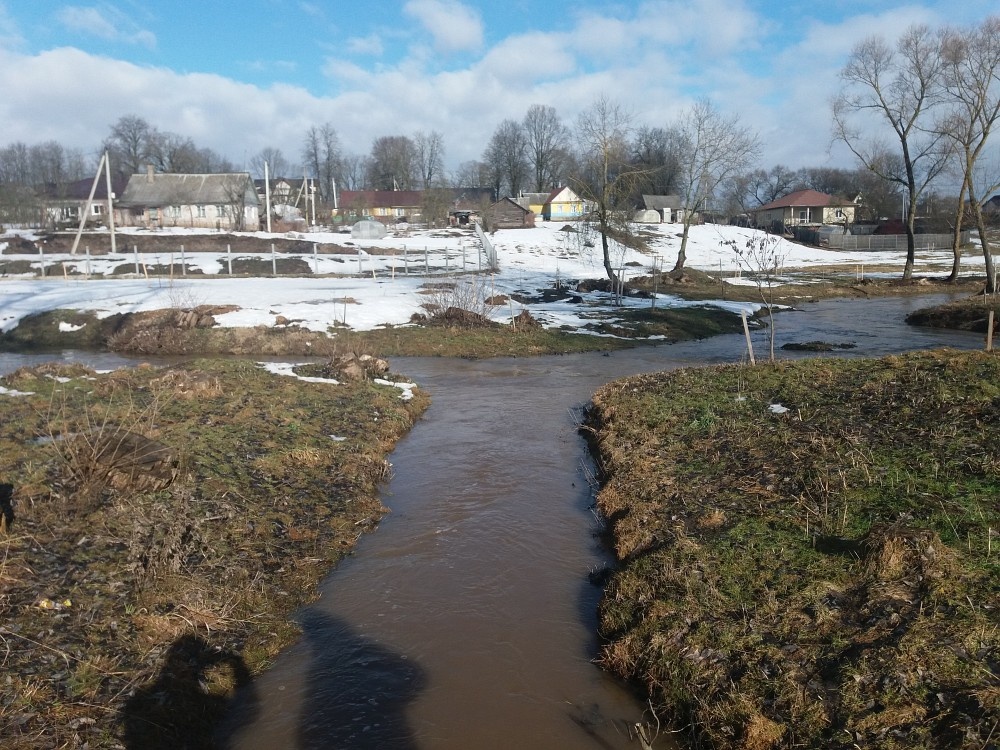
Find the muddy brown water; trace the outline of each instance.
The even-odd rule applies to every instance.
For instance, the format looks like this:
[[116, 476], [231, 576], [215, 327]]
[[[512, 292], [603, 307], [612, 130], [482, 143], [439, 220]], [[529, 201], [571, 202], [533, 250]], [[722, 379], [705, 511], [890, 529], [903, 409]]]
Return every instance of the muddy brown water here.
[[[596, 610], [601, 590], [588, 582], [588, 574], [612, 563], [596, 535], [589, 457], [576, 427], [590, 395], [605, 382], [632, 373], [742, 360], [743, 337], [725, 336], [702, 341], [618, 353], [478, 361], [413, 358], [393, 361], [393, 370], [407, 374], [432, 394], [432, 407], [390, 456], [395, 473], [382, 498], [392, 512], [322, 584], [319, 601], [297, 613], [304, 635], [238, 698], [222, 731], [222, 741], [231, 748], [410, 748], [424, 750], [487, 748], [636, 748], [628, 733], [629, 725], [652, 719], [643, 703], [629, 688], [596, 667]], [[877, 355], [938, 346], [981, 348], [982, 336], [908, 327], [902, 321], [906, 312], [938, 300], [825, 301], [777, 316], [777, 341], [855, 343], [857, 347], [837, 355]], [[758, 356], [765, 356], [765, 334], [757, 333], [754, 342]], [[0, 372], [12, 369], [11, 355], [0, 355]], [[664, 734], [655, 747], [677, 747]]]

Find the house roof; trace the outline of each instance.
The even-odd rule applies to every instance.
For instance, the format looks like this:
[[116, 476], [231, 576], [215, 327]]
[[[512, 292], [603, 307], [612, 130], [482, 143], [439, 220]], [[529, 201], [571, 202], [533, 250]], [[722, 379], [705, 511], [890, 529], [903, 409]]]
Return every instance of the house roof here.
[[[90, 177], [61, 185], [47, 183], [42, 190], [42, 197], [51, 200], [80, 201], [86, 201], [94, 184], [94, 178]], [[94, 193], [93, 200], [98, 201], [106, 201], [108, 197], [107, 192], [107, 179], [102, 175], [99, 179]], [[112, 192], [117, 196], [121, 196], [126, 186], [126, 179], [115, 176], [112, 180]]]
[[422, 200], [422, 191], [408, 190], [385, 191], [381, 190], [365, 190], [355, 191], [341, 190], [339, 198], [339, 204], [341, 208], [348, 208], [356, 206], [370, 208], [409, 208], [420, 207]]
[[242, 182], [244, 186], [244, 205], [258, 206], [258, 197], [248, 173], [219, 173], [215, 174], [135, 174], [130, 177], [119, 203], [124, 206], [147, 207], [157, 207], [171, 205], [223, 205], [233, 203], [233, 189]]
[[853, 205], [851, 201], [810, 189], [792, 192], [754, 210], [759, 211], [790, 207], [820, 207]]
[[561, 196], [562, 196], [561, 202], [579, 202], [581, 199], [574, 191], [567, 186], [559, 187], [552, 190], [545, 201], [546, 204], [551, 203]]
[[678, 210], [681, 206], [681, 200], [679, 195], [648, 195], [644, 194], [643, 197], [644, 208], [654, 210], [660, 210], [667, 209]]
[[508, 203], [519, 209], [526, 214], [531, 213], [530, 209], [520, 203], [512, 198], [508, 197], [505, 197], [495, 202], [490, 207], [491, 209], [495, 209], [500, 206]]

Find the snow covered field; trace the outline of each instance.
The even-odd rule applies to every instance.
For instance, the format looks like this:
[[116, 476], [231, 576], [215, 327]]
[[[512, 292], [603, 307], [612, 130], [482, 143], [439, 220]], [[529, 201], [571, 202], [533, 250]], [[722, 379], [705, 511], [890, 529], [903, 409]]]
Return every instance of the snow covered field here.
[[[386, 324], [403, 325], [427, 302], [426, 284], [445, 280], [480, 285], [497, 295], [521, 291], [532, 295], [555, 284], [605, 276], [599, 248], [585, 247], [578, 234], [562, 231], [564, 224], [542, 222], [534, 229], [500, 230], [491, 236], [501, 270], [495, 274], [472, 276], [482, 265], [479, 244], [472, 235], [441, 236], [442, 232], [411, 232], [405, 237], [350, 241], [348, 235], [316, 233], [301, 235], [309, 243], [355, 244], [358, 255], [300, 254], [279, 253], [279, 258], [301, 257], [317, 277], [230, 278], [227, 272], [229, 260], [254, 256], [267, 264], [271, 254], [187, 253], [183, 259], [188, 267], [201, 269], [204, 275], [169, 278], [137, 274], [127, 232], [119, 231], [119, 254], [86, 257], [82, 250], [75, 255], [11, 254], [11, 234], [0, 236], [0, 263], [23, 259], [33, 266], [27, 274], [0, 276], [0, 330], [11, 330], [26, 315], [53, 309], [93, 311], [97, 316], [203, 304], [239, 306], [237, 311], [215, 316], [220, 327], [273, 326], [280, 316], [314, 331], [325, 331], [334, 320], [360, 331]], [[721, 225], [692, 226], [687, 249], [687, 267], [731, 277], [738, 268], [731, 242], [742, 246], [754, 230]], [[784, 271], [839, 266], [860, 269], [862, 265], [901, 268], [906, 256], [901, 252], [847, 252], [807, 247], [781, 240], [776, 253], [784, 258]], [[496, 309], [495, 319], [506, 320], [526, 309], [547, 327], [583, 325], [581, 314], [610, 309], [610, 296], [602, 292], [582, 293], [583, 302], [516, 303]], [[613, 261], [629, 277], [648, 275], [653, 267], [671, 269], [680, 244], [680, 224], [648, 226], [653, 256], [617, 247]], [[950, 267], [950, 250], [919, 253], [916, 273], [941, 272]], [[140, 261], [153, 265], [181, 264], [180, 254], [141, 254]], [[80, 275], [38, 277], [41, 263], [62, 265]], [[982, 258], [963, 258], [963, 271], [982, 273]], [[671, 295], [659, 295], [658, 307], [691, 304]], [[755, 306], [720, 302], [715, 304], [735, 309]], [[118, 268], [114, 278], [83, 278], [88, 274], [109, 276]], [[648, 300], [626, 300], [626, 304], [649, 305]], [[190, 230], [177, 230], [179, 244]], [[257, 237], [285, 237], [257, 232]]]

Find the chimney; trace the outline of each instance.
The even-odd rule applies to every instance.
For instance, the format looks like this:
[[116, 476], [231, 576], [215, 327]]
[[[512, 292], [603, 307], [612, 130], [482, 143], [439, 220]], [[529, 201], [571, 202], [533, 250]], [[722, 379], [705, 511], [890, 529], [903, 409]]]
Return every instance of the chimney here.
[[154, 180], [154, 165], [146, 165], [146, 183], [152, 184]]

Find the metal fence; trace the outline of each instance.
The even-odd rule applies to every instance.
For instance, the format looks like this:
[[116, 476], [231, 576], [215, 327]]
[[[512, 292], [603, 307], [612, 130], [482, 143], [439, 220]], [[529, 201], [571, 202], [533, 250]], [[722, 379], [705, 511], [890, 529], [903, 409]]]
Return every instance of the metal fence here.
[[476, 233], [486, 257], [489, 270], [495, 272], [499, 271], [499, 266], [496, 251], [491, 242], [483, 230], [481, 225], [477, 222], [475, 226]]
[[377, 278], [394, 278], [398, 276], [429, 276], [480, 273], [496, 267], [496, 253], [490, 244], [487, 249], [469, 241], [456, 248], [434, 248], [404, 243], [401, 248], [358, 247], [355, 254], [321, 253], [315, 243], [311, 252], [278, 252], [273, 244], [270, 252], [233, 252], [228, 244], [223, 251], [190, 251], [181, 243], [176, 250], [143, 251], [136, 246], [119, 248], [117, 253], [103, 252], [92, 254], [86, 245], [76, 254], [48, 251], [40, 244], [34, 254], [3, 249], [0, 242], [0, 278], [33, 276], [50, 277], [114, 278], [163, 276], [182, 277], [197, 275], [205, 277], [236, 276], [250, 277], [307, 276], [355, 276]]
[[[803, 230], [795, 234], [800, 241], [820, 246], [852, 251], [907, 251], [907, 236], [903, 234], [878, 235], [874, 234], [866, 235], [843, 234], [838, 232], [822, 234], [813, 230]], [[914, 239], [916, 250], [930, 250], [951, 249], [953, 242], [953, 234], [915, 234]], [[971, 238], [971, 232], [963, 231], [960, 238], [961, 245], [969, 243]]]

